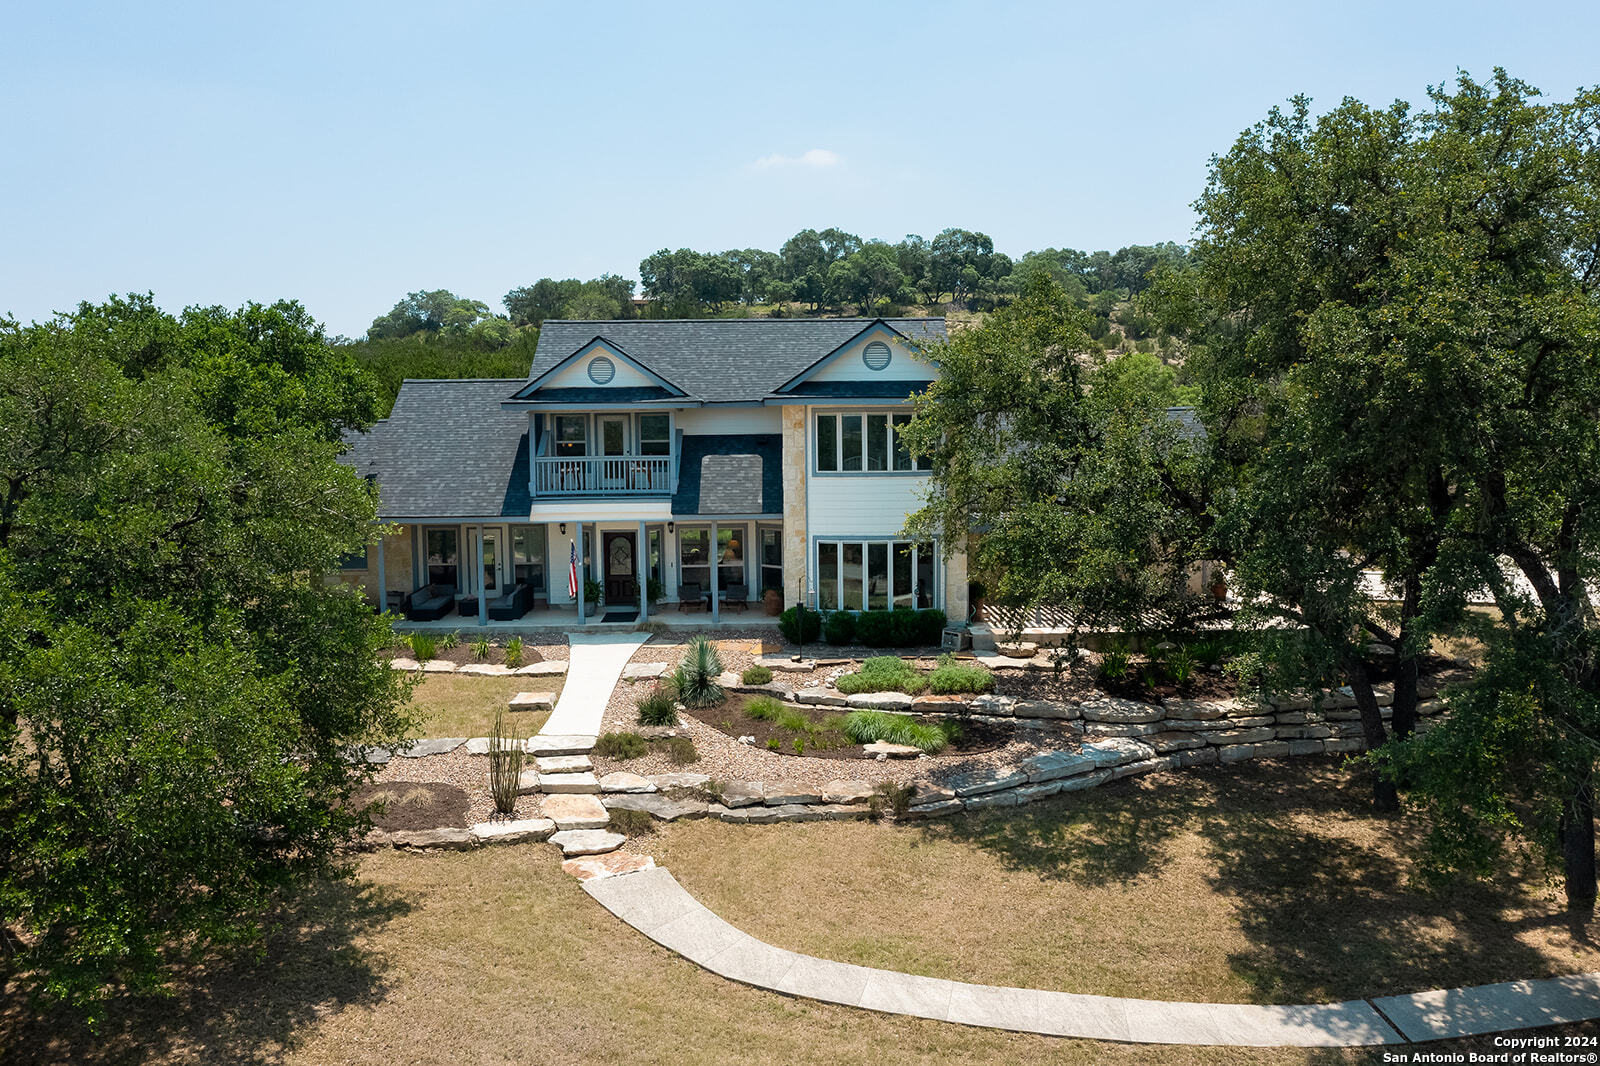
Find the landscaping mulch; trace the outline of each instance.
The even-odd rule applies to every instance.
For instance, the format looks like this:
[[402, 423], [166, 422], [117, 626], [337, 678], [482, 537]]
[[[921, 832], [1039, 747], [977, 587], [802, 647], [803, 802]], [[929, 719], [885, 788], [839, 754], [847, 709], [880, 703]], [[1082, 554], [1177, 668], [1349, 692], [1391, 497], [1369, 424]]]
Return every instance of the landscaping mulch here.
[[409, 780], [392, 780], [369, 784], [357, 790], [351, 801], [353, 807], [360, 808], [372, 804], [380, 804], [372, 812], [373, 825], [387, 831], [466, 827], [470, 800], [465, 790], [450, 784]]
[[[754, 747], [772, 754], [823, 759], [859, 761], [867, 757], [862, 745], [851, 744], [840, 731], [831, 730], [823, 734], [824, 746], [818, 746], [815, 737], [785, 729], [772, 722], [750, 717], [745, 710], [752, 697], [733, 696], [722, 706], [700, 713], [699, 718], [708, 726], [736, 740], [743, 736], [754, 736]], [[1016, 727], [1008, 723], [970, 721], [962, 721], [961, 734], [939, 753], [928, 758], [938, 760], [995, 751], [1010, 743], [1016, 732]], [[819, 726], [830, 718], [842, 718], [846, 712], [844, 708], [802, 707], [793, 708]], [[937, 723], [943, 719], [915, 715], [920, 722]], [[797, 753], [793, 743], [796, 738], [804, 740], [804, 750]], [[768, 744], [777, 740], [776, 749]]]

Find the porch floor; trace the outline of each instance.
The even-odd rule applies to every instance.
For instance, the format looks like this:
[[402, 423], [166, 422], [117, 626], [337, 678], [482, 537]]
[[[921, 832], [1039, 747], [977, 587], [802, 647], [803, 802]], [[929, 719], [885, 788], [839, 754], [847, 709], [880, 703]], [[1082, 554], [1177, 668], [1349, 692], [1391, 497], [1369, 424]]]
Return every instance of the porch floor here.
[[[709, 610], [680, 612], [675, 604], [660, 604], [649, 612], [648, 620], [650, 624], [660, 623], [672, 629], [746, 627], [765, 630], [776, 630], [779, 618], [768, 615], [757, 603], [743, 611], [724, 611], [715, 623]], [[633, 630], [638, 624], [638, 620], [610, 623], [601, 621], [604, 611], [583, 622], [578, 621], [575, 607], [538, 609], [530, 611], [519, 619], [508, 621], [489, 619], [484, 628], [500, 631], [523, 632], [552, 629]], [[453, 631], [479, 628], [476, 615], [450, 614], [441, 619], [425, 621], [401, 620], [395, 626], [402, 631]]]

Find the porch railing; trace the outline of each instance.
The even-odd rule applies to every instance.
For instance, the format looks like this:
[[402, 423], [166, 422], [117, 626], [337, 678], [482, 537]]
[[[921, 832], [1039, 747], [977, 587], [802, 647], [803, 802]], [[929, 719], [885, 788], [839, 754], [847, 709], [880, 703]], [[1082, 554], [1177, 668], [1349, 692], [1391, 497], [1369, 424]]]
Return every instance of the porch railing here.
[[533, 494], [539, 496], [670, 495], [673, 491], [673, 456], [541, 457], [534, 459]]

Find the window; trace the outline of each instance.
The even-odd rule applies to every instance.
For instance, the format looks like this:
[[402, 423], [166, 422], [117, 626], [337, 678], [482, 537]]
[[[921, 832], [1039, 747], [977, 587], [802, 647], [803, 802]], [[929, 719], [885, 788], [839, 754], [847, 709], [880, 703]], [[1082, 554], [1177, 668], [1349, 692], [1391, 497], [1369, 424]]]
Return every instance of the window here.
[[665, 414], [646, 414], [639, 417], [639, 454], [646, 456], [668, 456], [671, 450], [671, 418]]
[[453, 528], [436, 528], [426, 530], [427, 577], [430, 584], [448, 585], [454, 589], [458, 584], [458, 531]]
[[602, 456], [623, 456], [627, 454], [627, 436], [628, 418], [620, 416], [602, 416], [597, 419], [599, 430], [598, 434]]
[[838, 607], [839, 559], [839, 544], [832, 542], [820, 542], [818, 546], [818, 568], [817, 607], [822, 610], [832, 610]]
[[724, 590], [736, 585], [746, 585], [745, 566], [745, 547], [748, 527], [738, 526], [720, 526], [718, 530], [718, 578], [719, 588]]
[[648, 550], [648, 575], [651, 580], [658, 581], [663, 580], [663, 556], [662, 552], [663, 532], [660, 527], [651, 527], [647, 532]]
[[680, 557], [680, 580], [682, 584], [698, 584], [703, 591], [708, 592], [710, 587], [709, 550], [709, 528], [690, 529], [680, 528], [678, 534]]
[[840, 419], [841, 423], [841, 469], [845, 471], [862, 471], [863, 433], [861, 415], [841, 415]]
[[339, 569], [346, 571], [361, 571], [369, 568], [369, 548], [364, 548], [359, 551], [342, 556], [339, 562]]
[[817, 415], [816, 445], [817, 449], [817, 470], [830, 472], [838, 470], [838, 420], [836, 415]]
[[782, 567], [782, 532], [780, 528], [764, 527], [760, 529], [760, 590], [763, 594], [767, 588], [777, 588], [781, 595], [784, 591]]
[[894, 540], [871, 540], [867, 541], [819, 541], [817, 545], [817, 604], [818, 609], [879, 610], [897, 608], [930, 608], [936, 605], [936, 556], [932, 543]]
[[527, 585], [537, 592], [546, 592], [546, 532], [544, 526], [512, 526], [511, 531], [511, 547], [514, 583]]
[[817, 472], [926, 472], [932, 469], [931, 456], [912, 457], [900, 438], [900, 430], [913, 420], [910, 413], [862, 412], [817, 415], [815, 426]]
[[570, 457], [581, 457], [586, 455], [587, 423], [586, 417], [581, 415], [556, 415], [555, 420], [555, 447], [557, 456]]

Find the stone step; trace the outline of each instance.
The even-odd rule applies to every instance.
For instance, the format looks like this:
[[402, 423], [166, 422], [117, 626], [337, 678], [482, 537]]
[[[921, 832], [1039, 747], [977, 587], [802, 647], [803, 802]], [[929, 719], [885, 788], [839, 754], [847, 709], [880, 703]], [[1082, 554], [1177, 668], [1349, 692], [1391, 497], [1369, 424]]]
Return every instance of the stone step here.
[[588, 829], [599, 829], [609, 824], [610, 816], [598, 796], [585, 794], [558, 794], [545, 796], [541, 803], [543, 817], [553, 820], [559, 830]]
[[554, 660], [528, 664], [517, 668], [511, 672], [517, 676], [560, 676], [566, 674], [568, 667], [567, 660]]
[[566, 859], [562, 864], [563, 871], [582, 881], [597, 880], [656, 868], [653, 857], [615, 851], [599, 856]]
[[567, 857], [597, 855], [616, 851], [627, 840], [623, 835], [600, 829], [561, 830], [550, 837], [550, 842], [561, 848], [563, 855]]
[[434, 674], [439, 673], [454, 673], [457, 669], [457, 664], [447, 661], [434, 659], [423, 663], [421, 668], [424, 673]]
[[596, 739], [593, 735], [556, 735], [538, 734], [527, 741], [527, 752], [537, 757], [565, 755], [589, 754], [593, 749]]
[[531, 818], [494, 822], [477, 823], [469, 828], [475, 841], [480, 844], [511, 844], [547, 840], [556, 830], [554, 822], [546, 818]]
[[528, 711], [549, 710], [553, 709], [556, 698], [554, 693], [538, 691], [519, 692], [512, 696], [508, 702], [510, 711]]
[[535, 764], [538, 771], [542, 774], [574, 773], [593, 770], [593, 765], [588, 755], [564, 755], [556, 756], [536, 757]]
[[457, 672], [459, 674], [477, 676], [504, 676], [509, 675], [513, 672], [511, 668], [500, 664], [473, 663], [461, 666]]
[[539, 773], [538, 778], [540, 790], [547, 795], [568, 794], [585, 794], [592, 795], [600, 793], [600, 785], [594, 774], [588, 771], [580, 772], [551, 774]]
[[658, 678], [668, 671], [670, 664], [663, 662], [640, 662], [626, 664], [623, 668], [621, 676], [625, 680], [641, 680]]
[[627, 794], [644, 794], [656, 792], [656, 786], [647, 778], [640, 775], [623, 771], [616, 771], [601, 777], [599, 781], [602, 793]]

